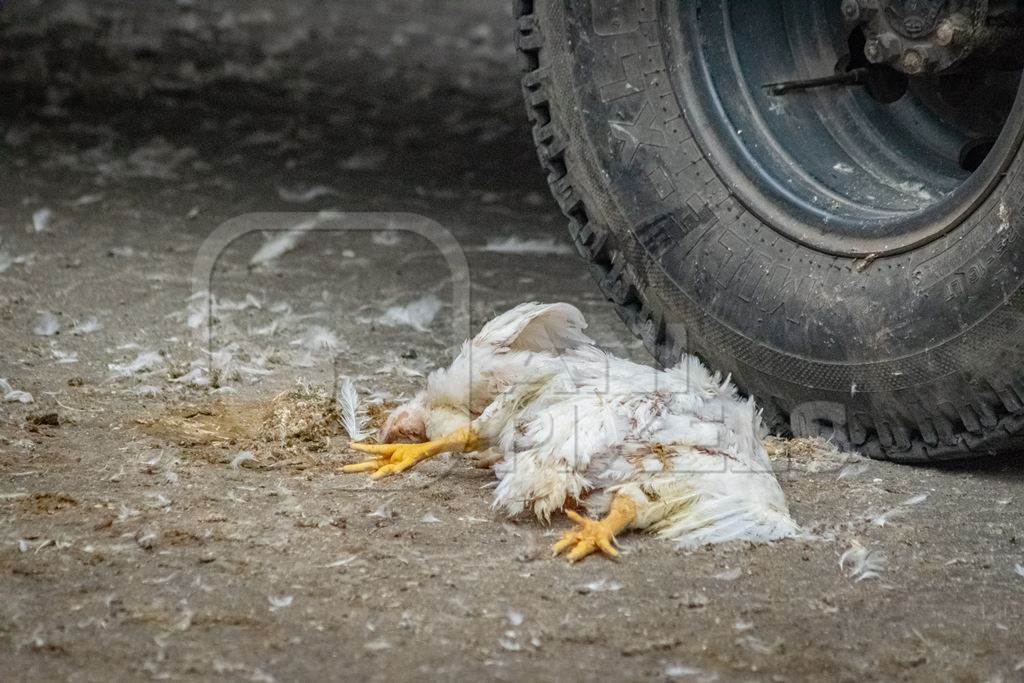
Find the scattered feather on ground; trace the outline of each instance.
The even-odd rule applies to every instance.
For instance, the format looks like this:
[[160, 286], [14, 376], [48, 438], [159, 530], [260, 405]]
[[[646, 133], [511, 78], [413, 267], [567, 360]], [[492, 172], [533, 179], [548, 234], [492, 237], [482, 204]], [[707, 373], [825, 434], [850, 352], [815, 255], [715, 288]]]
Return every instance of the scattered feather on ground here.
[[38, 314], [33, 325], [32, 332], [38, 336], [52, 336], [58, 334], [61, 328], [60, 322], [58, 318], [54, 313], [47, 311], [43, 311]]
[[840, 569], [857, 582], [880, 577], [881, 572], [885, 570], [887, 563], [887, 559], [884, 553], [867, 549], [859, 541], [853, 540], [851, 546], [841, 556], [839, 560]]
[[268, 600], [270, 604], [270, 611], [276, 611], [291, 606], [293, 602], [293, 596], [268, 596]]
[[351, 378], [345, 376], [340, 383], [337, 394], [338, 409], [343, 427], [351, 440], [356, 441], [363, 441], [368, 435], [364, 428], [365, 418], [360, 409], [358, 392]]
[[311, 352], [330, 351], [334, 351], [338, 348], [339, 344], [338, 340], [334, 332], [327, 328], [319, 325], [313, 325], [308, 327], [302, 336], [292, 341], [291, 345], [296, 346]]
[[330, 329], [318, 325], [314, 325], [307, 328], [306, 332], [300, 339], [293, 341], [293, 344], [297, 344], [309, 350], [336, 350], [338, 346], [338, 340], [335, 334]]
[[41, 233], [47, 230], [53, 222], [54, 215], [51, 209], [47, 208], [41, 208], [33, 213], [32, 220], [33, 228], [36, 233]]
[[165, 364], [165, 360], [158, 352], [146, 351], [138, 354], [134, 360], [128, 363], [118, 364], [114, 363], [108, 364], [108, 368], [113, 371], [116, 375], [125, 377], [141, 373], [149, 372], [161, 367]]
[[34, 254], [30, 254], [18, 256], [12, 256], [6, 252], [0, 252], [0, 274], [7, 272], [12, 266], [17, 265], [25, 266], [31, 263], [34, 258]]
[[83, 159], [71, 166], [83, 165], [83, 170], [96, 169], [104, 177], [113, 179], [132, 178], [152, 178], [164, 180], [178, 180], [180, 167], [196, 157], [196, 150], [191, 147], [177, 147], [164, 138], [157, 136], [131, 152], [126, 158], [115, 158]]
[[421, 332], [426, 332], [444, 305], [436, 295], [429, 294], [403, 306], [391, 306], [378, 318], [378, 322], [384, 325], [392, 327], [405, 326]]
[[837, 480], [851, 479], [859, 476], [870, 470], [870, 465], [868, 459], [863, 459], [862, 461], [850, 463], [841, 468], [837, 476]]
[[185, 317], [186, 326], [191, 330], [195, 330], [204, 326], [208, 323], [211, 309], [213, 305], [213, 299], [207, 290], [195, 293], [189, 297]]
[[544, 239], [525, 239], [515, 236], [504, 237], [489, 240], [481, 250], [487, 252], [509, 254], [538, 254], [567, 255], [572, 253], [572, 248], [567, 244], [557, 241], [552, 238]]
[[6, 378], [0, 378], [0, 391], [4, 402], [15, 402], [25, 404], [32, 403], [34, 400], [32, 394], [21, 390], [15, 390]]
[[316, 219], [298, 224], [288, 231], [276, 233], [265, 242], [250, 259], [250, 266], [260, 266], [269, 264], [285, 254], [295, 249], [309, 228], [316, 224]]
[[589, 594], [605, 592], [614, 592], [622, 589], [622, 584], [615, 580], [603, 579], [597, 580], [585, 583], [577, 587], [577, 592], [584, 594]]
[[76, 363], [79, 361], [77, 352], [66, 352], [55, 348], [51, 348], [51, 354], [57, 364], [71, 364]]
[[91, 205], [99, 202], [104, 199], [104, 195], [101, 193], [95, 193], [89, 194], [82, 195], [72, 201], [69, 205], [75, 207], [81, 207]]
[[776, 639], [770, 642], [752, 634], [749, 634], [736, 639], [735, 643], [754, 653], [761, 655], [778, 655], [782, 653], [784, 649], [784, 642], [780, 639]]
[[383, 651], [391, 648], [391, 644], [386, 640], [382, 638], [379, 638], [365, 643], [364, 648], [368, 651], [374, 652]]
[[189, 371], [184, 374], [171, 378], [169, 381], [176, 384], [181, 384], [198, 388], [210, 386], [212, 382], [207, 371], [202, 367], [192, 367]]
[[77, 321], [70, 330], [71, 334], [78, 336], [92, 333], [102, 329], [102, 325], [95, 316], [90, 316], [80, 321]]
[[703, 670], [679, 664], [669, 664], [665, 666], [664, 673], [667, 678], [672, 679], [695, 677], [703, 676]]
[[716, 580], [725, 581], [734, 581], [742, 576], [742, 570], [739, 566], [732, 569], [721, 572], [713, 576]]
[[288, 231], [280, 234], [266, 241], [254, 255], [250, 258], [250, 265], [254, 266], [265, 265], [277, 259], [281, 256], [295, 249], [299, 242], [303, 238], [303, 233], [299, 231]]
[[197, 387], [208, 387], [222, 388], [225, 383], [245, 378], [252, 379], [262, 377], [273, 372], [263, 367], [263, 358], [257, 358], [248, 363], [241, 360], [246, 354], [240, 352], [238, 345], [233, 343], [210, 354], [207, 358], [191, 361], [189, 371], [172, 378], [170, 382]]
[[359, 171], [376, 170], [382, 167], [387, 160], [387, 154], [382, 150], [368, 150], [358, 152], [345, 159], [340, 163], [340, 167], [345, 170], [354, 171]]
[[373, 244], [380, 246], [392, 247], [398, 245], [401, 241], [401, 236], [399, 232], [395, 230], [386, 230], [382, 231], [375, 231], [372, 233], [371, 240]]
[[137, 252], [134, 247], [127, 245], [121, 245], [119, 246], [115, 246], [110, 248], [107, 253], [111, 256], [122, 258], [132, 258], [136, 256], [148, 256], [148, 254]]
[[922, 493], [914, 496], [904, 501], [897, 506], [884, 512], [871, 520], [873, 524], [880, 527], [884, 526], [891, 521], [908, 513], [910, 508], [923, 502], [928, 498], [928, 493]]
[[253, 461], [254, 457], [252, 451], [243, 451], [239, 453], [231, 460], [230, 465], [233, 469], [237, 469], [241, 468], [242, 464], [249, 461]]
[[323, 185], [319, 185], [303, 189], [298, 188], [292, 189], [281, 187], [277, 187], [277, 192], [280, 199], [290, 203], [307, 203], [324, 197], [333, 196], [337, 196], [338, 192], [332, 188]]
[[262, 310], [263, 304], [253, 293], [247, 293], [243, 300], [234, 300], [223, 298], [215, 298], [212, 304], [213, 309], [216, 313], [227, 312], [237, 312], [252, 309]]

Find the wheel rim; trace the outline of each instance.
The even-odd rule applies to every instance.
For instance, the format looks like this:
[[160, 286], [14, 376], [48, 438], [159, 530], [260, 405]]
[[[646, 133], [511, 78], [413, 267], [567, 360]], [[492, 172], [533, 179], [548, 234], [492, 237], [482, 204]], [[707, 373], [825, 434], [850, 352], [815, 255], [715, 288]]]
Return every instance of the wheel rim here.
[[770, 95], [763, 84], [830, 74], [849, 49], [849, 37], [834, 3], [811, 3], [774, 0], [756, 3], [712, 0], [677, 5], [680, 40], [670, 48], [682, 106], [698, 143], [723, 180], [751, 212], [779, 232], [817, 250], [841, 256], [872, 257], [904, 251], [936, 239], [966, 219], [991, 194], [1018, 151], [1024, 131], [1024, 84], [1019, 71], [991, 71], [950, 76], [911, 77], [906, 94], [891, 104], [881, 103], [863, 87], [810, 90], [778, 97]]

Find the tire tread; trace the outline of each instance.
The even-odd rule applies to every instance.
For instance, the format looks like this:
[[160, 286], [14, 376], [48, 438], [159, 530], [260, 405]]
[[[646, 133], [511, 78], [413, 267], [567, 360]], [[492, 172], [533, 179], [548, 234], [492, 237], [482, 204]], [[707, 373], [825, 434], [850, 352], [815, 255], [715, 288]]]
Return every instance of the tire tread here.
[[[587, 205], [576, 188], [578, 171], [567, 151], [570, 143], [562, 128], [567, 123], [555, 120], [551, 103], [556, 96], [545, 57], [544, 25], [535, 12], [535, 0], [515, 0], [516, 42], [522, 68], [522, 89], [538, 155], [552, 193], [569, 223], [569, 232], [578, 253], [587, 261], [602, 292], [612, 303], [619, 316], [663, 367], [677, 362], [684, 349], [664, 321], [666, 317], [660, 301], [646, 294], [627, 260], [625, 250], [614, 233], [594, 218], [599, 213]], [[960, 402], [921, 402], [870, 415], [851, 413], [845, 426], [834, 425], [838, 438], [869, 457], [905, 462], [926, 462], [991, 454], [1024, 447], [1024, 375], [1009, 384], [990, 382], [983, 393], [965, 386]], [[762, 401], [767, 426], [783, 435], [791, 431], [790, 416], [781, 411], [778, 398], [768, 395]], [[722, 185], [723, 201], [729, 195]], [[718, 182], [712, 173], [708, 182]]]

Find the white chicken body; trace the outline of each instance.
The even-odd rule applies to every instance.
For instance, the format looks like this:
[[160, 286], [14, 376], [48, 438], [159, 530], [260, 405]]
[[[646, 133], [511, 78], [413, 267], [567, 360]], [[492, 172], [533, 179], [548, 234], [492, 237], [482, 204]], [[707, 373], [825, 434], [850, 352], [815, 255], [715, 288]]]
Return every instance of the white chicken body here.
[[470, 424], [492, 453], [493, 468], [498, 478], [494, 506], [514, 515], [529, 510], [544, 520], [568, 504], [582, 501], [593, 514], [606, 512], [613, 494], [628, 496], [637, 506], [633, 528], [647, 529], [687, 547], [736, 540], [769, 541], [799, 534], [763, 447], [761, 419], [752, 400], [740, 399], [730, 382], [710, 373], [695, 357], [687, 356], [675, 367], [663, 371], [608, 355], [583, 334], [586, 324], [581, 313], [569, 304], [523, 304], [489, 322], [476, 338], [466, 343], [451, 367], [431, 373], [425, 390], [399, 411], [384, 432], [396, 431], [402, 420], [419, 415], [430, 440]]

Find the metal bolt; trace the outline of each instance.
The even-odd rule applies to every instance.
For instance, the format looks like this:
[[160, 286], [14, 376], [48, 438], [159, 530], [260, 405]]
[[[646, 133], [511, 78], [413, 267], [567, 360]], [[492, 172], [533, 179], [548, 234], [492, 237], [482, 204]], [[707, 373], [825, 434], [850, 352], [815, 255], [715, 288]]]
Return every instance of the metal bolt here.
[[921, 53], [914, 49], [908, 49], [903, 56], [902, 62], [903, 70], [908, 74], [912, 75], [919, 74], [924, 68], [925, 64], [925, 60]]
[[937, 45], [944, 47], [951, 45], [956, 39], [958, 30], [956, 25], [951, 21], [947, 19], [940, 24], [935, 33], [935, 41]]
[[876, 64], [881, 63], [884, 59], [883, 49], [881, 43], [876, 39], [872, 39], [865, 44], [864, 51], [865, 56], [869, 62]]
[[843, 0], [841, 7], [841, 11], [845, 19], [852, 22], [856, 21], [860, 18], [861, 8], [858, 0]]

